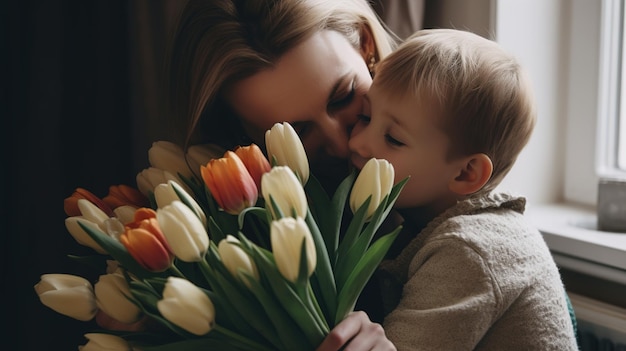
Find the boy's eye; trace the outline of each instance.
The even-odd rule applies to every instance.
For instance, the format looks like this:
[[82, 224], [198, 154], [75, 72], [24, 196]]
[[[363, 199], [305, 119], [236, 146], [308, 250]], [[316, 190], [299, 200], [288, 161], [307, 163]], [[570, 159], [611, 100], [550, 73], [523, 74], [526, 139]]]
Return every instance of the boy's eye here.
[[386, 134], [385, 137], [385, 138], [387, 141], [389, 143], [395, 146], [401, 146], [405, 145], [405, 144], [389, 135], [390, 134]]
[[351, 103], [355, 95], [355, 91], [354, 80], [350, 86], [350, 90], [344, 95], [330, 101], [328, 107], [334, 109], [338, 109], [343, 107]]

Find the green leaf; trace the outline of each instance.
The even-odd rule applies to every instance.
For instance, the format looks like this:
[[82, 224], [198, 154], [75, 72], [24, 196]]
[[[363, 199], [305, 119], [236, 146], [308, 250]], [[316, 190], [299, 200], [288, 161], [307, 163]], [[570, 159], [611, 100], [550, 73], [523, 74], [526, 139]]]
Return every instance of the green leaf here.
[[265, 311], [272, 323], [274, 329], [278, 331], [278, 339], [281, 345], [281, 350], [297, 350], [302, 348], [302, 342], [306, 337], [304, 333], [298, 328], [282, 305], [280, 298], [270, 293], [253, 277], [246, 275], [246, 278], [250, 285], [250, 290], [256, 297], [260, 305]]
[[209, 216], [208, 219], [207, 223], [209, 228], [208, 229], [209, 235], [212, 241], [219, 243], [222, 240], [226, 238], [226, 234], [222, 231], [222, 229], [218, 224], [213, 216]]
[[366, 284], [382, 260], [400, 231], [402, 227], [400, 226], [392, 232], [383, 236], [374, 242], [361, 258], [355, 266], [338, 295], [338, 304], [335, 322], [338, 323], [353, 309], [358, 297]]
[[[352, 269], [361, 258], [370, 245], [373, 237], [380, 226], [391, 210], [395, 201], [399, 195], [401, 190], [408, 180], [407, 177], [394, 186], [391, 191], [381, 202], [375, 211], [370, 221], [362, 232], [358, 236], [357, 240], [349, 245], [345, 245], [341, 243], [340, 247], [337, 270], [336, 277], [338, 289], [342, 289], [345, 282]], [[353, 222], [359, 219], [355, 217]]]
[[193, 339], [174, 342], [162, 345], [148, 346], [150, 345], [139, 345], [141, 350], [148, 351], [186, 351], [209, 350], [234, 350], [228, 343], [227, 340], [222, 340], [214, 338], [204, 338], [202, 339]]
[[337, 302], [336, 298], [337, 291], [334, 274], [324, 240], [315, 220], [309, 210], [305, 220], [311, 232], [315, 244], [317, 259], [317, 263], [315, 271], [311, 279], [318, 281], [312, 285], [317, 296], [321, 296], [321, 308], [328, 320], [333, 320], [327, 318], [334, 315], [337, 307]]
[[74, 255], [66, 255], [71, 259], [75, 261], [80, 263], [85, 264], [93, 268], [98, 270], [102, 270], [106, 266], [106, 262], [109, 256], [103, 255], [78, 256]]
[[357, 210], [348, 226], [348, 227], [339, 245], [337, 252], [337, 258], [334, 266], [337, 285], [339, 289], [348, 273], [353, 267], [346, 263], [348, 260], [347, 253], [353, 246], [360, 236], [364, 226], [367, 212], [371, 199], [371, 195], [365, 201]]
[[311, 311], [298, 295], [287, 280], [281, 275], [276, 266], [270, 253], [257, 247], [253, 247], [255, 253], [253, 257], [259, 269], [259, 271], [268, 281], [268, 286], [273, 292], [275, 296], [279, 297], [282, 304], [287, 312], [303, 332], [310, 347], [303, 347], [303, 349], [312, 349], [321, 343], [324, 338], [328, 333], [328, 330], [323, 330], [319, 324], [317, 318], [312, 315], [315, 311]]
[[205, 266], [212, 280], [211, 283], [214, 292], [221, 297], [223, 301], [228, 301], [229, 306], [238, 314], [231, 317], [233, 321], [240, 319], [241, 324], [250, 326], [244, 334], [258, 340], [262, 338], [271, 343], [278, 339], [277, 331], [271, 328], [271, 324], [268, 317], [261, 306], [259, 306], [254, 295], [250, 293], [245, 285], [232, 276], [230, 272], [224, 266], [217, 253], [213, 244], [213, 249], [209, 251], [207, 257], [211, 262]]

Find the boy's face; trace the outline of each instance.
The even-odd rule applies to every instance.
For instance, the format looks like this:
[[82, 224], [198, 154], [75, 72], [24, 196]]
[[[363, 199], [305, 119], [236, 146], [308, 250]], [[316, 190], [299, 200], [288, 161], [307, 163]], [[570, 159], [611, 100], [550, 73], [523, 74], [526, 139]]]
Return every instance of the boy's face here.
[[395, 208], [405, 208], [424, 207], [436, 212], [443, 211], [455, 201], [455, 196], [448, 187], [450, 182], [458, 176], [459, 163], [446, 158], [451, 142], [440, 126], [443, 117], [441, 109], [434, 99], [419, 99], [408, 96], [393, 96], [380, 89], [375, 80], [366, 97], [363, 114], [353, 129], [349, 143], [352, 154], [352, 163], [360, 170], [369, 158], [387, 159], [395, 168], [395, 183], [409, 176], [411, 176], [395, 204]]

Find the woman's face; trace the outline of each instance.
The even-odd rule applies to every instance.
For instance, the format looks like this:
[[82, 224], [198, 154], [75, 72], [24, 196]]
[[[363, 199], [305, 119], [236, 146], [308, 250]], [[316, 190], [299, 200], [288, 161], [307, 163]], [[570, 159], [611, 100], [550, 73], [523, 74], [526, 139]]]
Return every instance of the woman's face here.
[[351, 130], [361, 112], [363, 96], [368, 90], [372, 81], [363, 54], [356, 49], [340, 34], [334, 31], [321, 31], [289, 51], [280, 58], [272, 69], [260, 72], [235, 84], [226, 95], [227, 101], [241, 118], [247, 135], [258, 145], [264, 146], [264, 132], [278, 122], [290, 122], [301, 138], [308, 155], [313, 171], [318, 178], [325, 178], [325, 173], [345, 176], [341, 169], [346, 169], [350, 153], [348, 147], [348, 138]]

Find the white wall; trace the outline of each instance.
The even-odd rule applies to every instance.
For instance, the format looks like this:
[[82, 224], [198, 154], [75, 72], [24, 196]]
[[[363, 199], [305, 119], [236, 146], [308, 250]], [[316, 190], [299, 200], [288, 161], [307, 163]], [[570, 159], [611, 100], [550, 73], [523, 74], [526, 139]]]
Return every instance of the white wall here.
[[563, 199], [564, 137], [567, 86], [565, 78], [568, 72], [569, 30], [569, 0], [495, 0], [496, 4], [496, 40], [515, 55], [527, 70], [533, 83], [537, 103], [538, 121], [530, 141], [520, 155], [516, 164], [500, 186], [499, 190], [506, 190], [525, 195], [530, 203], [546, 203], [559, 201]]

